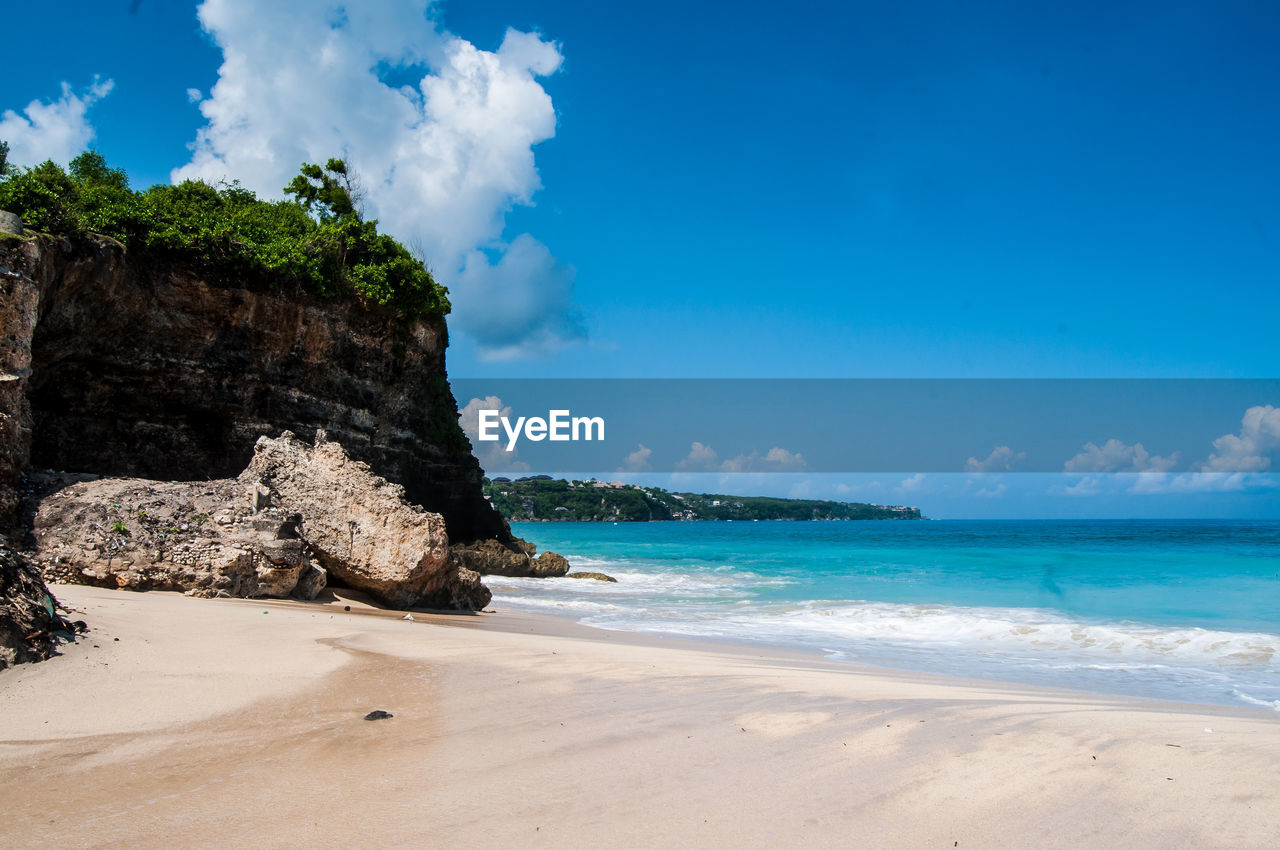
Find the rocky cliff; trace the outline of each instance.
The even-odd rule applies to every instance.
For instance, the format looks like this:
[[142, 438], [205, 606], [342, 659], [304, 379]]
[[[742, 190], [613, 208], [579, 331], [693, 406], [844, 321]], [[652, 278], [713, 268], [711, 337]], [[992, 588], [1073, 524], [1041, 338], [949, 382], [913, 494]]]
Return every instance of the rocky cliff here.
[[[111, 238], [91, 234], [72, 238], [22, 233], [19, 223], [0, 233], [0, 532], [23, 534], [13, 527], [21, 472], [31, 467], [136, 479], [87, 485], [61, 503], [49, 503], [42, 520], [43, 564], [55, 577], [124, 587], [177, 589], [208, 595], [314, 595], [326, 579], [363, 587], [389, 604], [478, 609], [488, 602], [488, 592], [468, 565], [534, 572], [529, 546], [517, 540], [481, 492], [482, 473], [459, 426], [445, 371], [446, 326], [442, 317], [412, 318], [353, 296], [334, 298], [274, 289], [269, 280], [228, 280], [225, 268], [213, 275], [197, 261], [179, 265], [132, 255]], [[322, 431], [345, 451], [335, 473], [363, 469], [369, 505], [337, 502], [326, 512], [308, 501], [309, 461], [272, 480], [269, 497], [311, 509], [312, 524], [293, 536], [288, 515], [250, 513], [238, 475], [251, 463], [258, 438], [287, 431], [308, 435]], [[46, 657], [67, 626], [25, 555], [6, 548], [0, 583], [0, 664]], [[115, 534], [92, 502], [110, 490], [115, 508], [134, 507], [133, 522], [159, 504], [196, 515], [221, 509], [231, 520], [227, 528], [191, 531], [178, 517], [153, 516], [137, 538]], [[93, 520], [98, 535], [76, 536], [76, 523]], [[344, 510], [354, 511], [342, 528], [325, 524]], [[379, 541], [384, 518], [402, 533]], [[539, 569], [554, 574], [562, 565], [543, 558]], [[353, 528], [371, 536], [355, 546]], [[269, 478], [264, 468], [244, 473]]]
[[115, 241], [97, 235], [75, 240], [38, 236], [0, 239], [0, 424], [0, 514], [12, 510], [14, 475], [25, 466], [164, 480], [231, 478], [247, 467], [257, 438], [287, 430], [309, 435], [319, 429], [378, 474], [404, 487], [406, 499], [443, 516], [453, 542], [510, 538], [506, 525], [481, 494], [482, 473], [457, 422], [457, 407], [445, 377], [446, 328], [442, 319], [405, 319], [391, 311], [350, 298], [330, 299], [251, 286], [210, 284], [196, 268], [136, 261]]

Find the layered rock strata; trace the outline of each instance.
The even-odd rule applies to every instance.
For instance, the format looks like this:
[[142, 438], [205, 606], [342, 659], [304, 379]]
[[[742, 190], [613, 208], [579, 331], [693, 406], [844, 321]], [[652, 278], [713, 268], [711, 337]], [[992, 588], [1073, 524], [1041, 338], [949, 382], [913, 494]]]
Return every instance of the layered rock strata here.
[[460, 427], [445, 371], [446, 326], [442, 317], [408, 318], [352, 297], [327, 299], [250, 282], [209, 282], [195, 265], [166, 265], [135, 259], [115, 241], [95, 235], [73, 241], [38, 235], [0, 239], [0, 405], [0, 440], [4, 440], [0, 511], [12, 506], [13, 475], [26, 466], [159, 480], [230, 479], [246, 467], [258, 436], [289, 430], [308, 435], [322, 428], [353, 457], [405, 488], [408, 500], [442, 516], [454, 540], [511, 539], [504, 520], [482, 496], [482, 472]]

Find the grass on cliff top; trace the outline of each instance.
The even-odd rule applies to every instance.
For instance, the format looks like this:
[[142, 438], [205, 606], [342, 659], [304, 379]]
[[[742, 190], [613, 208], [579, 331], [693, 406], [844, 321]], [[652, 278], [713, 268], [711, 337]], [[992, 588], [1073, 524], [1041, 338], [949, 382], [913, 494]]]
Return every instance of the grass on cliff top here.
[[50, 160], [31, 168], [5, 168], [0, 155], [0, 208], [20, 215], [29, 229], [72, 237], [98, 232], [122, 242], [135, 257], [184, 263], [222, 284], [256, 284], [332, 297], [354, 292], [375, 304], [390, 307], [409, 317], [444, 317], [450, 310], [447, 291], [405, 247], [361, 216], [345, 162], [331, 158], [324, 167], [304, 162], [300, 173], [284, 190], [289, 200], [265, 201], [235, 182], [213, 186], [198, 180], [134, 191], [122, 170], [110, 168], [100, 154], [91, 150], [73, 159], [66, 170]]

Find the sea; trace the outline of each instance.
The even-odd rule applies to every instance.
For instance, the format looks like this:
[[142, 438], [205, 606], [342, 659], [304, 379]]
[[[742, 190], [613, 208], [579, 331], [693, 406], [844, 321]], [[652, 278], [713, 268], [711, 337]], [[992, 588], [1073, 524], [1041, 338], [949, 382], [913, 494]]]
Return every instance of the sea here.
[[494, 594], [493, 608], [556, 613], [599, 628], [801, 649], [859, 664], [1183, 702], [1280, 710], [1280, 522], [1168, 520], [1060, 521], [926, 521], [768, 522], [513, 523], [515, 534], [570, 559], [573, 569], [606, 572], [618, 581], [485, 577]]

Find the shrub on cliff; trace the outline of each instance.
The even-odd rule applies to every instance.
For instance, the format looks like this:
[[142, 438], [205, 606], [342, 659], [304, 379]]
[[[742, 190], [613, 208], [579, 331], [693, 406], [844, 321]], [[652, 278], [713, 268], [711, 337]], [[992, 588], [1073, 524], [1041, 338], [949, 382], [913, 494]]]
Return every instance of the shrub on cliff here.
[[308, 163], [284, 191], [292, 200], [266, 202], [235, 182], [214, 186], [198, 181], [154, 186], [142, 192], [131, 189], [124, 171], [110, 168], [100, 153], [89, 151], [73, 159], [66, 171], [51, 160], [32, 168], [0, 170], [0, 208], [20, 214], [29, 229], [74, 237], [92, 231], [117, 239], [138, 255], [190, 263], [215, 279], [228, 283], [260, 281], [275, 287], [290, 287], [325, 297], [352, 291], [377, 304], [391, 307], [409, 316], [444, 316], [450, 309], [446, 291], [405, 247], [361, 216], [346, 165], [332, 158], [324, 168]]

